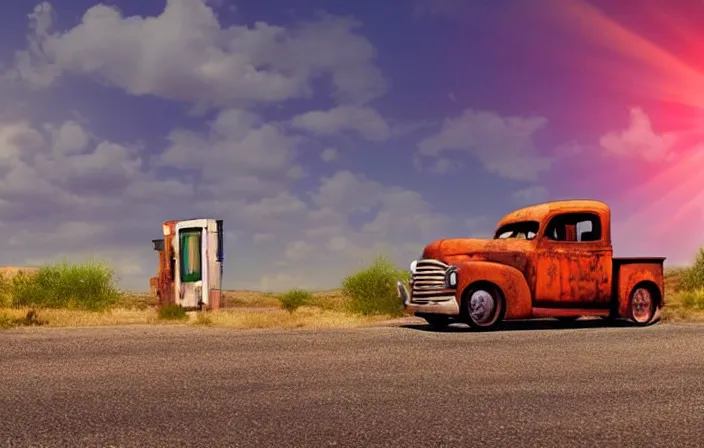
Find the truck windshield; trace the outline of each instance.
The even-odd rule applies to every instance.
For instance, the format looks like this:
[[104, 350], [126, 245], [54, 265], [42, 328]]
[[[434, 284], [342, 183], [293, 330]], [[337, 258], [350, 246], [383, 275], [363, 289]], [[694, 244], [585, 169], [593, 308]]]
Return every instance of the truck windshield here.
[[498, 229], [493, 239], [509, 239], [507, 238], [526, 239], [531, 240], [535, 237], [539, 229], [539, 223], [536, 221], [525, 221], [521, 222], [518, 222], [505, 225]]

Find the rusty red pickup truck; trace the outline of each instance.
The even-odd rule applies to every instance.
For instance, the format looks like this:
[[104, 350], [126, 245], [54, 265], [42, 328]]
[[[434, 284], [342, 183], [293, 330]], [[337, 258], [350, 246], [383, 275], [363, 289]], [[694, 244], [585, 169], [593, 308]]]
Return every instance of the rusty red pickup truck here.
[[421, 259], [412, 262], [409, 288], [399, 281], [396, 288], [407, 312], [423, 318], [433, 327], [442, 328], [453, 322], [461, 322], [481, 330], [496, 329], [503, 321], [537, 318], [555, 318], [563, 320], [573, 320], [583, 316], [598, 316], [608, 319], [624, 319], [639, 325], [649, 325], [658, 321], [664, 302], [663, 267], [665, 257], [616, 258], [612, 256], [610, 209], [605, 203], [593, 200], [568, 200], [544, 203], [519, 209], [508, 214], [499, 221], [492, 239], [444, 239], [432, 242], [424, 248]]

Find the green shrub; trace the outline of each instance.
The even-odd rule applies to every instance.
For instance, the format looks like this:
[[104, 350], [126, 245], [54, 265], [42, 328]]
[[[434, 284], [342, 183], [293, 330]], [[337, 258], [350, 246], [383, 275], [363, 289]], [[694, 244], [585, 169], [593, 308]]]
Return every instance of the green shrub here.
[[168, 303], [159, 308], [158, 314], [158, 318], [162, 320], [187, 320], [188, 316], [184, 308], [172, 303]]
[[365, 315], [380, 314], [395, 316], [401, 315], [403, 311], [403, 306], [397, 295], [396, 281], [408, 282], [410, 274], [408, 271], [398, 269], [390, 260], [384, 257], [377, 257], [371, 266], [344, 279], [342, 283], [342, 291], [350, 300], [350, 307], [351, 311]]
[[300, 289], [293, 289], [278, 297], [281, 303], [281, 307], [287, 311], [293, 312], [300, 307], [312, 303], [313, 297], [311, 293], [307, 291]]
[[12, 279], [11, 293], [13, 305], [19, 307], [37, 307], [78, 309], [99, 311], [104, 310], [116, 304], [120, 298], [120, 294], [114, 283], [114, 272], [108, 267], [98, 262], [88, 262], [80, 264], [70, 264], [65, 261], [40, 268], [37, 272], [32, 274], [20, 273]]
[[0, 272], [0, 308], [3, 308], [12, 306], [12, 281]]
[[688, 291], [683, 292], [681, 296], [681, 301], [683, 306], [699, 310], [704, 310], [704, 288]]
[[682, 289], [686, 291], [692, 291], [704, 288], [704, 248], [700, 248], [697, 254], [693, 265], [683, 270], [681, 274], [681, 280], [680, 280]]

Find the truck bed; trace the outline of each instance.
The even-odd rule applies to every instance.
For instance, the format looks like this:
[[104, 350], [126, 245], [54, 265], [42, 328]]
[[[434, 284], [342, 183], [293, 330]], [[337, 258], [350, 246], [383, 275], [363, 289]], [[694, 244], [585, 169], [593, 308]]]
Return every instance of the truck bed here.
[[660, 264], [665, 262], [666, 257], [612, 257], [614, 267], [629, 264], [636, 264], [645, 263], [647, 264], [656, 263]]
[[660, 306], [664, 305], [664, 269], [663, 264], [666, 257], [613, 257], [612, 288], [612, 296], [614, 300], [612, 303], [614, 313], [623, 316], [629, 316], [629, 306], [630, 295], [634, 287], [645, 282], [650, 285], [651, 290]]

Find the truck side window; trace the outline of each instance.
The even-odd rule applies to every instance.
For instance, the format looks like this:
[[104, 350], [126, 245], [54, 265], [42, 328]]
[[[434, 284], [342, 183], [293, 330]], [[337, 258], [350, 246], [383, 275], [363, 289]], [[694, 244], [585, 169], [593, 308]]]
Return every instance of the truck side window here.
[[601, 225], [599, 216], [593, 213], [563, 213], [552, 218], [547, 227], [545, 236], [549, 239], [557, 241], [586, 242], [598, 241], [602, 238]]

